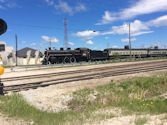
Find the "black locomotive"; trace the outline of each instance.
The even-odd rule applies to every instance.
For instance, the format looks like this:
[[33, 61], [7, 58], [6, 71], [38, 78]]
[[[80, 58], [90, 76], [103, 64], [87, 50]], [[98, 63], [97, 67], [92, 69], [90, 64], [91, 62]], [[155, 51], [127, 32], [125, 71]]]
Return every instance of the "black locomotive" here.
[[131, 49], [130, 51], [129, 47], [125, 46], [125, 48], [118, 48], [116, 49], [112, 48], [104, 49], [103, 51], [99, 50], [93, 50], [86, 48], [77, 48], [73, 50], [72, 50], [69, 48], [68, 47], [65, 51], [63, 48], [60, 48], [60, 50], [52, 49], [50, 48], [44, 52], [44, 58], [42, 62], [42, 64], [46, 65], [49, 64], [69, 63], [72, 63], [84, 61], [88, 62], [89, 61], [94, 61], [107, 60], [115, 58], [129, 58], [130, 54], [133, 58], [153, 57], [167, 57], [167, 49], [158, 49], [158, 47], [153, 48]]
[[64, 48], [60, 48], [60, 50], [54, 50], [50, 48], [44, 52], [44, 60], [43, 58], [42, 64], [46, 65], [49, 64], [67, 63], [72, 63], [84, 61], [91, 61], [100, 60], [104, 60], [108, 59], [109, 55], [108, 57], [108, 53], [107, 51], [93, 50], [86, 48], [77, 48], [73, 50], [72, 50], [69, 48], [68, 47], [65, 51]]

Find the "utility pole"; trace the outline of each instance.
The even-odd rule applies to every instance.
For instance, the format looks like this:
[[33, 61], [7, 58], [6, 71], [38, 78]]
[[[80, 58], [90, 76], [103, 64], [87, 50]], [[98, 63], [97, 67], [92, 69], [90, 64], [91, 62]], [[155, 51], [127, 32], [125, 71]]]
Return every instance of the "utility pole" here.
[[16, 46], [16, 67], [18, 65], [17, 58], [17, 53], [18, 45], [17, 38], [17, 34], [15, 34]]
[[130, 60], [132, 58], [131, 47], [131, 24], [129, 22], [129, 43], [130, 55]]
[[64, 18], [64, 47], [66, 50], [68, 46], [68, 42], [67, 29], [67, 20], [68, 19]]

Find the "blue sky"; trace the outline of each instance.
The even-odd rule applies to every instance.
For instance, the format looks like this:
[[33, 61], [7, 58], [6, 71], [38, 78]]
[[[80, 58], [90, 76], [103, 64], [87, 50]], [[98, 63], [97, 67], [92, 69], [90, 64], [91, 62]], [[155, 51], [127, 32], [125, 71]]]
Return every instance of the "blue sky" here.
[[49, 41], [52, 40], [52, 47], [58, 49], [63, 46], [64, 36], [64, 23], [63, 25], [64, 18], [67, 18], [68, 38], [69, 47], [73, 48], [82, 47], [87, 47], [93, 49], [104, 49], [108, 47], [121, 48], [128, 44], [128, 23], [131, 22], [132, 44], [132, 48], [148, 47], [157, 45], [162, 48], [167, 48], [167, 0], [0, 0], [0, 18], [4, 19], [8, 23], [8, 28], [7, 32], [0, 37], [0, 41], [5, 41], [8, 46], [15, 46], [15, 34], [19, 35], [18, 36], [19, 48], [28, 47], [43, 50], [49, 46]]

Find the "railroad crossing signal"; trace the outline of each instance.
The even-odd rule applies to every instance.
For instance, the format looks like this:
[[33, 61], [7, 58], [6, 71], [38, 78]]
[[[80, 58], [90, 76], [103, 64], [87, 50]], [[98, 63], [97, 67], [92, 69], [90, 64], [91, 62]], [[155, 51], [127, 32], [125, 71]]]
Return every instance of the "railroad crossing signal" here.
[[4, 67], [2, 66], [0, 66], [0, 75], [3, 75], [4, 73]]
[[0, 75], [3, 75], [4, 73], [4, 67], [2, 66], [3, 64], [1, 56], [0, 58]]
[[1, 19], [0, 20], [0, 35], [1, 35], [6, 32], [7, 28], [7, 25], [5, 21]]

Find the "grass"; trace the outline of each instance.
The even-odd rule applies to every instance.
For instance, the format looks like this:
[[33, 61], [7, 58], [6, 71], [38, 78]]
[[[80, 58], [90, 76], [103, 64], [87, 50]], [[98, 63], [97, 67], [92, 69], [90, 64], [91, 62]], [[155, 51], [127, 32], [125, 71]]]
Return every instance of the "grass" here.
[[142, 118], [138, 117], [140, 118], [136, 118], [135, 121], [135, 125], [143, 125], [147, 122], [147, 118], [146, 117]]
[[[141, 114], [144, 113], [158, 114], [165, 113], [167, 112], [167, 99], [164, 98], [159, 95], [161, 95], [167, 91], [167, 73], [164, 73], [166, 74], [149, 77], [142, 77], [124, 81], [118, 84], [116, 84], [112, 82], [109, 84], [102, 86], [97, 87], [95, 90], [81, 90], [76, 93], [75, 91], [74, 96], [74, 97], [70, 104], [72, 107], [72, 109], [75, 109], [75, 107], [79, 109], [84, 109], [92, 105], [94, 105], [94, 109], [101, 107], [119, 107], [125, 109], [127, 109], [130, 113], [130, 111]], [[87, 91], [92, 92], [88, 95], [92, 95], [95, 91], [97, 93], [96, 98], [95, 100], [91, 101], [87, 98], [90, 97], [81, 91]]]
[[85, 123], [85, 119], [86, 120], [90, 122], [96, 121], [97, 119], [99, 120], [113, 117], [113, 115], [112, 114], [108, 115], [109, 114], [104, 114], [92, 115], [92, 110], [77, 111], [73, 110], [58, 112], [60, 113], [55, 113], [43, 111], [37, 109], [33, 106], [29, 105], [23, 98], [21, 95], [17, 94], [13, 94], [12, 96], [0, 96], [0, 101], [4, 103], [0, 103], [0, 111], [6, 114], [10, 117], [20, 118], [25, 120], [28, 121], [33, 121], [35, 125], [54, 125], [73, 124], [81, 124]]
[[[161, 96], [161, 95], [167, 91], [167, 73], [163, 74], [150, 77], [142, 77], [126, 80], [119, 83], [114, 83], [112, 82], [103, 86], [99, 86], [93, 89], [89, 89], [87, 88], [79, 90], [73, 93], [73, 98], [68, 104], [70, 111], [64, 111], [56, 113], [47, 112], [45, 111], [41, 111], [30, 105], [25, 101], [21, 95], [15, 94], [11, 96], [0, 96], [0, 111], [7, 114], [11, 117], [21, 118], [28, 121], [33, 121], [35, 125], [52, 125], [75, 124], [83, 124], [86, 122], [93, 123], [102, 120], [111, 118], [116, 115], [111, 113], [108, 114], [104, 112], [96, 113], [95, 112], [101, 110], [99, 109], [112, 108], [110, 109], [117, 107], [122, 109], [123, 115], [136, 114], [140, 115], [141, 114], [158, 114], [167, 113], [167, 99]], [[141, 119], [139, 118], [135, 120], [136, 125], [141, 125], [145, 123], [147, 119]]]

